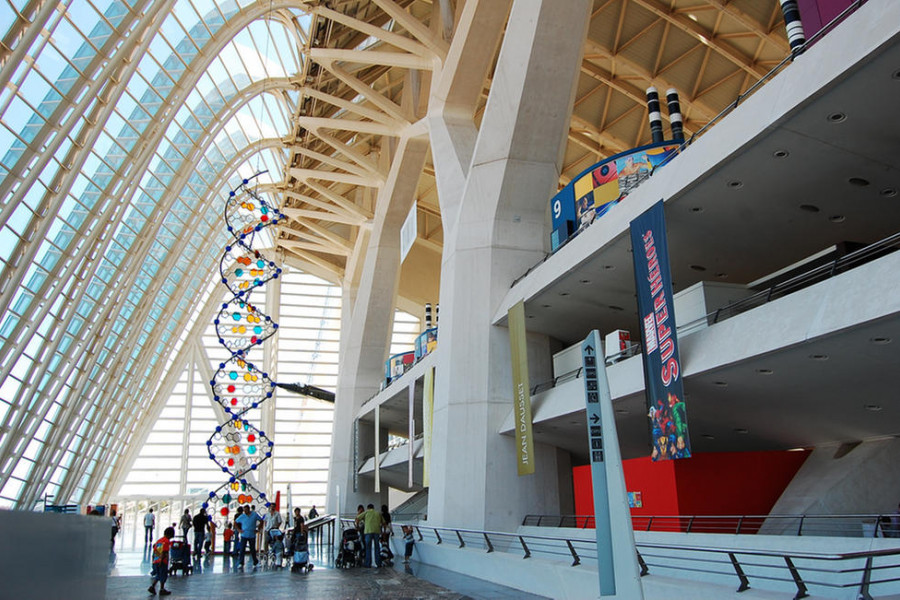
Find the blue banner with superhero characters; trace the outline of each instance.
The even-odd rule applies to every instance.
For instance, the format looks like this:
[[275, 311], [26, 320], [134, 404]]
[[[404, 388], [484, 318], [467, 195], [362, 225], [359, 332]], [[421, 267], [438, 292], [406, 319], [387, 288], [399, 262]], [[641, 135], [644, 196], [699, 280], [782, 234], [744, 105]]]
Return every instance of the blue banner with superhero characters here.
[[631, 222], [630, 227], [643, 349], [643, 361], [652, 443], [652, 456], [653, 461], [690, 457], [691, 453], [678, 347], [664, 215], [663, 202], [660, 201]]

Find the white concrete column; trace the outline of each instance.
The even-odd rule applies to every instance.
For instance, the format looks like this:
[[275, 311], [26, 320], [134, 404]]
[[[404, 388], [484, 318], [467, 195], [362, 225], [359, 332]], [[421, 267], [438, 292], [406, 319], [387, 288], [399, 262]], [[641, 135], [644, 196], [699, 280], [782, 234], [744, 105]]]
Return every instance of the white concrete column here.
[[[400, 228], [415, 200], [417, 186], [429, 146], [425, 137], [403, 136], [399, 141], [387, 180], [379, 195], [370, 239], [353, 305], [344, 305], [343, 311], [353, 310], [348, 320], [342, 322], [340, 363], [334, 417], [332, 452], [329, 468], [328, 511], [353, 508], [360, 503], [383, 503], [381, 495], [376, 495], [371, 480], [360, 479], [358, 491], [353, 492], [353, 420], [361, 405], [377, 392], [384, 375], [384, 363], [387, 359], [400, 272]], [[336, 507], [336, 485], [341, 487], [342, 507]], [[343, 299], [349, 300], [346, 291]]]
[[[514, 280], [542, 258], [549, 243], [545, 216], [550, 195], [555, 191], [589, 16], [590, 0], [570, 0], [562, 11], [557, 0], [514, 0], [490, 93], [454, 223], [446, 223], [453, 213], [445, 214], [445, 240], [441, 286], [441, 314], [436, 382], [432, 468], [428, 513], [430, 524], [513, 531], [525, 514], [559, 511], [559, 497], [556, 450], [536, 445], [536, 475], [517, 477], [514, 439], [497, 434], [501, 422], [513, 407], [508, 331], [491, 325], [494, 313]], [[445, 146], [433, 145], [436, 166], [444, 163]], [[442, 207], [452, 205], [454, 198], [441, 198]]]

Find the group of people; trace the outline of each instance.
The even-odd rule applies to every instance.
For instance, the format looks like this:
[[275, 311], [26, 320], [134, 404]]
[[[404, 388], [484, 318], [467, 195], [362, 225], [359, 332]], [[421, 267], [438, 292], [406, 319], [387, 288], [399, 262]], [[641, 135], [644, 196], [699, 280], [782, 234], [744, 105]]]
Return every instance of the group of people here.
[[[370, 503], [367, 507], [358, 506], [355, 521], [356, 527], [363, 542], [363, 563], [365, 567], [371, 567], [374, 559], [376, 567], [382, 567], [386, 562], [389, 567], [393, 558], [393, 554], [390, 548], [390, 538], [393, 534], [392, 519], [387, 506], [382, 504], [380, 512], [375, 510], [374, 505]], [[405, 546], [404, 559], [404, 564], [409, 564], [414, 544], [413, 529], [403, 524], [403, 538]]]
[[[243, 568], [247, 552], [256, 566], [259, 562], [256, 549], [256, 535], [264, 531], [266, 551], [273, 538], [272, 533], [282, 529], [284, 520], [274, 505], [270, 505], [268, 513], [262, 518], [252, 505], [245, 505], [239, 508], [234, 523], [226, 522], [223, 534], [225, 557], [237, 556], [239, 567]], [[167, 595], [171, 592], [165, 588], [169, 567], [169, 554], [175, 534], [174, 525], [165, 529], [163, 536], [152, 545], [152, 561], [151, 584], [147, 591], [156, 595], [156, 583], [160, 584], [159, 595]], [[299, 508], [294, 508], [294, 526], [290, 532], [288, 549], [292, 553], [293, 563], [292, 570], [311, 570], [308, 551], [308, 528]], [[194, 528], [194, 556], [199, 557], [205, 542], [209, 543], [205, 536], [212, 521], [202, 507], [192, 518], [187, 508], [179, 524], [186, 542], [190, 530]], [[152, 539], [155, 518], [152, 507], [145, 516], [146, 540]], [[309, 514], [310, 519], [316, 518], [318, 514], [314, 505]], [[231, 546], [235, 541], [234, 552]]]

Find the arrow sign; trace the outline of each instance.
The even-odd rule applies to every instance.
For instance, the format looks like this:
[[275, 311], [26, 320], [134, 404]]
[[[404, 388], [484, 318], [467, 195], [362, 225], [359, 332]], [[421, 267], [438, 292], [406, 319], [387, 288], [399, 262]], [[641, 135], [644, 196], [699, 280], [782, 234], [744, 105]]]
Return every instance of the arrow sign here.
[[590, 356], [590, 355], [594, 354], [594, 350], [592, 346], [588, 345], [586, 345], [583, 349], [583, 353], [586, 355]]
[[590, 418], [591, 422], [596, 425], [600, 420], [600, 417], [596, 414], [592, 414]]

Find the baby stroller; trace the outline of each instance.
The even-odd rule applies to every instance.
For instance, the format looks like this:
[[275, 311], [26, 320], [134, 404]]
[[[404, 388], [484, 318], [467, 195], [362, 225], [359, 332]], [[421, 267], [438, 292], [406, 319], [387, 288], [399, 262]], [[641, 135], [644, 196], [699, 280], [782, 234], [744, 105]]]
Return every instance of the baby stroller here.
[[180, 570], [183, 575], [191, 574], [193, 569], [191, 561], [190, 550], [190, 545], [183, 541], [173, 540], [170, 550], [170, 559], [169, 574], [173, 574]]
[[304, 530], [299, 531], [295, 530], [292, 536], [290, 547], [292, 559], [291, 572], [309, 573], [313, 569], [313, 565], [309, 559], [308, 533]]
[[267, 564], [272, 567], [281, 568], [285, 551], [284, 538], [284, 533], [278, 529], [270, 529], [268, 532], [268, 544], [269, 548], [267, 556]]
[[362, 565], [362, 544], [358, 530], [354, 529], [345, 529], [342, 533], [341, 543], [335, 563], [336, 568], [350, 568]]

